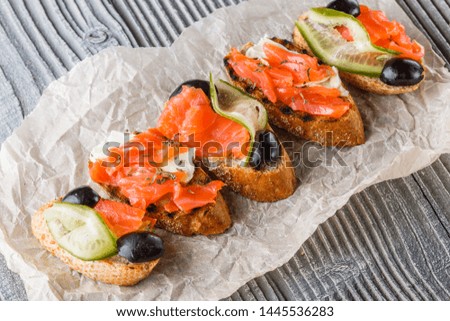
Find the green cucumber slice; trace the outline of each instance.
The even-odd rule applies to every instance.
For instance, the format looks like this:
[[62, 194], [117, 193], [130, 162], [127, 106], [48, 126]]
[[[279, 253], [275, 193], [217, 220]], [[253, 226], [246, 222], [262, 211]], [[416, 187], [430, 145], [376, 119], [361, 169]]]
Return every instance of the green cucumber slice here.
[[[315, 55], [327, 64], [337, 67], [339, 70], [371, 77], [380, 77], [386, 61], [398, 55], [398, 52], [386, 49], [376, 46], [371, 42], [370, 37], [362, 23], [354, 17], [342, 12], [327, 8], [316, 8], [308, 10], [303, 19], [296, 22], [296, 26]], [[353, 42], [346, 42], [334, 28], [343, 25], [350, 29], [354, 40]]]
[[[265, 107], [257, 100], [240, 89], [223, 80], [216, 83], [214, 83], [212, 74], [210, 74], [210, 93], [212, 106], [216, 113], [242, 125], [247, 129], [250, 135], [250, 150], [252, 150], [255, 138], [257, 132], [266, 128], [268, 123], [268, 116]], [[251, 156], [250, 152], [241, 166], [247, 166]]]
[[45, 210], [43, 214], [50, 232], [58, 244], [61, 247], [74, 256], [82, 260], [91, 261], [103, 259], [117, 254], [116, 239], [97, 212], [92, 208], [82, 205], [78, 205], [67, 203], [60, 202], [52, 204], [53, 206]]

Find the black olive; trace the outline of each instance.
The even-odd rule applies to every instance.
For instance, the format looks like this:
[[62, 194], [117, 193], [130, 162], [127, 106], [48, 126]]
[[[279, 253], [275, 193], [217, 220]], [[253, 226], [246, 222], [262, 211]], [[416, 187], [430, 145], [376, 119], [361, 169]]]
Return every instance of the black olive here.
[[264, 164], [268, 165], [272, 165], [278, 162], [281, 157], [281, 145], [273, 132], [269, 131], [259, 133], [259, 141], [261, 142], [263, 150], [263, 160]]
[[335, 0], [333, 1], [327, 5], [327, 8], [333, 9], [339, 11], [349, 14], [355, 17], [359, 16], [360, 14], [360, 6], [358, 1], [356, 0]]
[[414, 60], [409, 59], [397, 58], [393, 58], [386, 62], [381, 75], [380, 78], [382, 82], [392, 86], [411, 86], [419, 83], [423, 80], [424, 76], [424, 70], [421, 64]]
[[263, 165], [268, 166], [272, 166], [278, 163], [281, 157], [282, 152], [281, 145], [273, 132], [267, 131], [259, 131], [256, 135], [255, 140], [249, 164], [253, 168], [257, 170], [263, 168]]
[[123, 257], [127, 259], [130, 263], [142, 263], [151, 261], [159, 258], [163, 255], [164, 251], [164, 245], [162, 239], [154, 234], [147, 232], [134, 232], [121, 236], [117, 241], [118, 254]]
[[251, 151], [251, 156], [249, 161], [249, 165], [253, 168], [257, 170], [260, 169], [263, 163], [263, 153], [262, 144], [258, 141], [256, 140], [253, 146], [252, 153]]
[[99, 202], [100, 198], [100, 197], [97, 192], [94, 191], [91, 187], [87, 186], [82, 186], [71, 191], [64, 197], [62, 201], [65, 202], [75, 204], [85, 205], [93, 208]]
[[208, 97], [210, 100], [210, 84], [208, 81], [195, 79], [194, 80], [190, 80], [183, 83], [176, 88], [172, 93], [169, 98], [171, 98], [181, 93], [182, 91], [182, 87], [185, 86], [197, 88], [202, 90]]

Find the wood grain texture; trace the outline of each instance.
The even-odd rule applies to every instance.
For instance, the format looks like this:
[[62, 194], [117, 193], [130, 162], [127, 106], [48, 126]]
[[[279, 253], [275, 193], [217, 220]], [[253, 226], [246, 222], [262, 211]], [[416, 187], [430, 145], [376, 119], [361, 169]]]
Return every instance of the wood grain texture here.
[[[356, 195], [333, 217], [318, 228], [316, 232], [287, 264], [247, 283], [227, 300], [450, 300], [450, 155], [444, 155], [431, 166], [408, 177], [375, 185]], [[157, 0], [153, 1], [129, 0], [66, 1], [62, 0], [11, 0], [0, 2], [0, 125], [0, 143], [4, 141], [33, 109], [45, 87], [53, 80], [64, 74], [78, 62], [106, 47], [120, 45], [133, 47], [146, 46], [169, 46], [185, 28], [218, 8], [237, 4], [242, 0]], [[418, 27], [423, 29], [443, 58], [450, 62], [450, 31], [448, 25], [450, 18], [449, 0], [397, 0]], [[4, 258], [0, 256], [0, 300], [26, 300], [26, 294], [19, 277], [6, 268]]]

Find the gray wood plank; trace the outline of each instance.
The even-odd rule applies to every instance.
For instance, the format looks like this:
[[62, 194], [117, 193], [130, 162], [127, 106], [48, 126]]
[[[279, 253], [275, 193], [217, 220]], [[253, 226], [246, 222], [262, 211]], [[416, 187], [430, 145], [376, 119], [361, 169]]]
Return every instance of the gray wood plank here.
[[[434, 3], [430, 3], [430, 1], [420, 0], [422, 1], [412, 0], [396, 0], [409, 16], [413, 22], [415, 22], [416, 26], [423, 30], [425, 34], [432, 43], [435, 51], [439, 53], [446, 61], [448, 67], [450, 62], [449, 54], [450, 50], [450, 46], [443, 34], [448, 32], [448, 25], [442, 17], [442, 13], [437, 10], [434, 11], [434, 15], [430, 15], [423, 9], [427, 7], [434, 7]], [[450, 12], [450, 8], [445, 11], [446, 16]], [[438, 0], [436, 1], [442, 3], [444, 0]], [[444, 8], [443, 3], [440, 8]]]
[[71, 60], [73, 53], [67, 50], [67, 46], [58, 35], [52, 24], [49, 21], [42, 6], [39, 2], [27, 2], [18, 0], [11, 2], [11, 12], [15, 13], [11, 18], [20, 22], [17, 26], [20, 26], [20, 34], [26, 41], [25, 45], [28, 46], [31, 44], [35, 47], [36, 52], [42, 61], [45, 62], [46, 69], [53, 78], [57, 78], [66, 73], [69, 69], [64, 66], [65, 61], [70, 67], [74, 64]]
[[[42, 52], [38, 44], [33, 43], [32, 39], [32, 35], [27, 34], [27, 31], [33, 31], [24, 25], [24, 22], [20, 20], [20, 16], [15, 12], [15, 8], [10, 4], [16, 1], [9, 2], [5, 1], [0, 1], [0, 23], [5, 31], [9, 39], [14, 42], [14, 46], [21, 59], [27, 64], [27, 67], [30, 71], [36, 84], [41, 91], [53, 80], [54, 80], [58, 70], [58, 64], [55, 65], [53, 69], [47, 64], [57, 61], [53, 59], [52, 53], [48, 51]], [[48, 57], [45, 55], [47, 54], [51, 55]]]
[[[249, 282], [225, 300], [448, 300], [450, 287], [448, 273], [450, 269], [450, 155], [444, 155], [431, 166], [409, 177], [376, 185], [356, 195], [332, 218], [320, 226], [315, 233], [289, 262], [281, 267]], [[54, 79], [62, 75], [79, 61], [109, 46], [122, 45], [135, 47], [142, 46], [169, 46], [183, 29], [220, 7], [238, 4], [242, 0], [180, 0], [135, 1], [113, 0], [85, 1], [42, 0], [38, 1], [0, 1], [0, 105], [2, 109], [0, 123], [4, 129], [0, 134], [0, 144], [34, 107], [43, 89]], [[450, 16], [448, 1], [439, 0], [427, 1], [397, 0], [419, 27], [424, 29], [444, 58], [450, 61], [448, 20]], [[4, 260], [0, 255], [0, 300], [25, 300], [26, 295], [19, 277], [6, 268]]]
[[4, 258], [1, 254], [0, 257], [0, 300], [6, 300], [10, 301], [17, 300], [26, 300], [27, 296], [21, 280], [19, 276], [8, 269]]
[[414, 174], [413, 177], [418, 184], [422, 192], [431, 205], [433, 210], [437, 216], [439, 222], [445, 230], [449, 238], [450, 236], [450, 178], [448, 174], [450, 168], [445, 166], [445, 155], [431, 166]]
[[[14, 125], [20, 124], [14, 116], [9, 117], [8, 115], [17, 115], [21, 114], [22, 118], [30, 112], [36, 104], [40, 94], [40, 89], [33, 75], [28, 68], [26, 64], [20, 56], [17, 49], [12, 41], [11, 41], [0, 23], [0, 46], [2, 49], [2, 53], [0, 56], [0, 66], [3, 76], [2, 87], [6, 90], [1, 93], [3, 98], [9, 95], [15, 95], [15, 99], [10, 99], [3, 104], [1, 109], [7, 111], [2, 119], [5, 121], [1, 123], [1, 128], [9, 128], [1, 135], [0, 144], [6, 138], [5, 134], [9, 135]], [[19, 104], [16, 103], [18, 100]], [[1, 21], [1, 13], [0, 18]]]
[[23, 113], [18, 100], [14, 93], [13, 89], [11, 85], [8, 81], [2, 69], [0, 67], [0, 106], [6, 106], [0, 114], [0, 123], [5, 125], [0, 133], [0, 141], [2, 141], [8, 137], [12, 132], [12, 130], [20, 125], [22, 121], [23, 117]]
[[[430, 204], [412, 177], [378, 184], [357, 195], [353, 196], [349, 203], [327, 222], [321, 225], [315, 233], [289, 263], [257, 280], [270, 278], [273, 282], [272, 290], [267, 292], [280, 292], [279, 299], [323, 300], [444, 300], [450, 299], [448, 271], [450, 266], [450, 240], [445, 229], [439, 222]], [[230, 299], [266, 298], [247, 285], [239, 290], [239, 296], [233, 295]], [[407, 206], [415, 203], [419, 206]]]

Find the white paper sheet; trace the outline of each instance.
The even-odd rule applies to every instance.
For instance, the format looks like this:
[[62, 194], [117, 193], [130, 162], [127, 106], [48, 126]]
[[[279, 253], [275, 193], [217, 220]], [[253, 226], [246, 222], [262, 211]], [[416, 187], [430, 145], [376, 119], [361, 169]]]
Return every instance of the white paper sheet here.
[[[351, 195], [377, 182], [408, 175], [430, 164], [442, 153], [450, 152], [450, 76], [443, 63], [431, 50], [430, 45], [394, 1], [366, 1], [370, 6], [380, 8], [404, 24], [411, 36], [426, 46], [427, 79], [419, 91], [407, 95], [384, 97], [368, 94], [350, 87], [363, 116], [368, 141], [364, 146], [341, 150], [338, 154], [346, 166], [340, 165], [336, 156], [328, 166], [324, 161], [316, 168], [299, 167], [296, 172], [302, 183], [295, 194], [287, 200], [271, 204], [255, 203], [231, 193], [225, 194], [233, 213], [234, 226], [222, 236], [186, 238], [161, 232], [167, 248], [166, 254], [148, 279], [133, 287], [112, 286], [95, 282], [81, 276], [43, 250], [31, 233], [30, 216], [44, 203], [80, 185], [90, 183], [86, 163], [91, 149], [105, 138], [111, 130], [143, 130], [154, 125], [170, 92], [181, 82], [193, 78], [206, 78], [211, 70], [216, 77], [225, 77], [222, 66], [223, 55], [233, 46], [257, 40], [265, 34], [289, 39], [297, 16], [311, 6], [324, 5], [326, 1], [254, 0], [237, 6], [218, 10], [185, 31], [171, 48], [132, 49], [128, 48], [112, 48], [82, 62], [66, 75], [48, 87], [35, 110], [2, 146], [0, 154], [0, 188], [1, 194], [0, 215], [0, 248], [10, 268], [22, 276], [29, 299], [92, 300], [151, 300], [156, 299], [189, 300], [211, 300], [227, 297], [248, 281], [280, 266], [289, 260], [317, 227], [347, 202]], [[304, 158], [308, 150], [312, 158], [325, 160], [325, 150], [296, 140], [293, 151]], [[282, 139], [293, 138], [281, 132]]]

